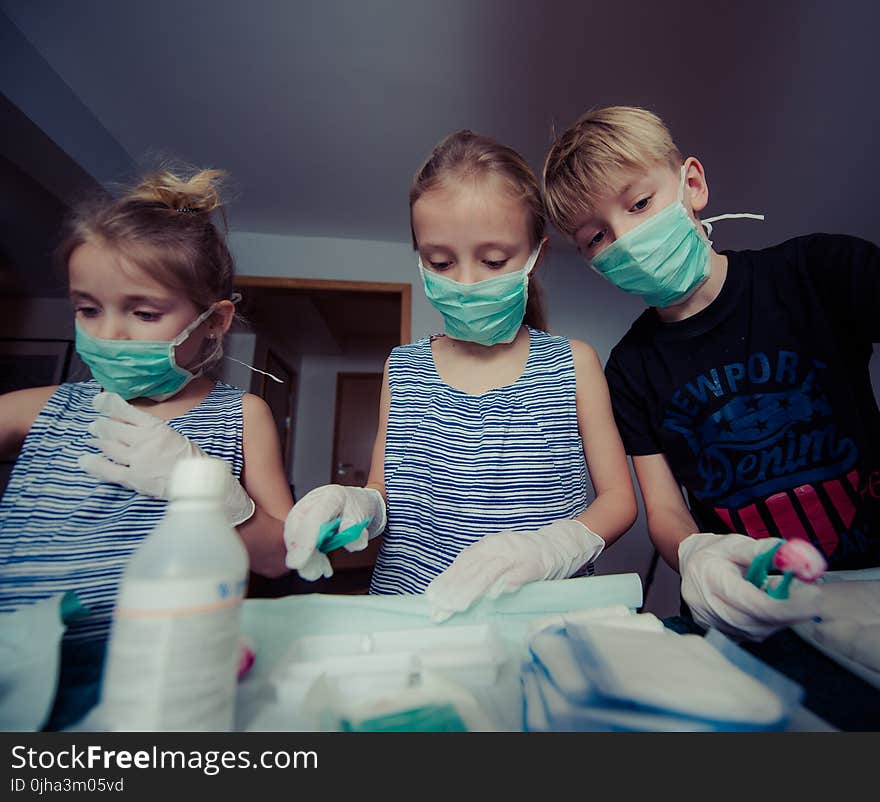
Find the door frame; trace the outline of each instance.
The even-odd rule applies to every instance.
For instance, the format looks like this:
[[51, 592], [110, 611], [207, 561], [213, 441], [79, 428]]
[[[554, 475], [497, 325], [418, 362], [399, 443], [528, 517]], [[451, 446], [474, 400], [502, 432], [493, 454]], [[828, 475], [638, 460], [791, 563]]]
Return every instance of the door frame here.
[[400, 295], [401, 306], [400, 323], [400, 344], [408, 344], [411, 339], [411, 305], [412, 285], [407, 283], [337, 280], [240, 275], [234, 281], [237, 287], [272, 287], [283, 289], [361, 292], [382, 292]]

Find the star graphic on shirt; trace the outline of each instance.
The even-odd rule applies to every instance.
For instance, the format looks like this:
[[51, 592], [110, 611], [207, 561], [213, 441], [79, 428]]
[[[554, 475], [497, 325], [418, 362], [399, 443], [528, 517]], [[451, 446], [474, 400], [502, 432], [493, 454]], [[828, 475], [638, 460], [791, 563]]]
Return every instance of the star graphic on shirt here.
[[717, 423], [718, 430], [721, 432], [725, 432], [729, 433], [732, 429], [730, 420], [726, 418], [721, 418]]
[[787, 397], [783, 397], [776, 400], [780, 409], [787, 410], [792, 406], [792, 402]]
[[805, 391], [805, 394], [814, 400], [818, 400], [822, 398], [824, 394], [820, 387], [814, 385], [809, 388]]
[[745, 403], [746, 409], [752, 413], [758, 409], [759, 401], [757, 397], [750, 397]]
[[761, 432], [765, 431], [767, 428], [767, 422], [759, 418], [755, 423], [755, 427]]

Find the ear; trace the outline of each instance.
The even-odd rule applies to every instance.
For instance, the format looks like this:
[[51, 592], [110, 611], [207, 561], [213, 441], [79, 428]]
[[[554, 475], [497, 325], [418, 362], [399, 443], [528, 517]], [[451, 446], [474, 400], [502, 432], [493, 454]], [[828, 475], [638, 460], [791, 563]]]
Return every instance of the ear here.
[[224, 336], [231, 326], [235, 312], [235, 307], [231, 300], [218, 301], [215, 307], [214, 312], [208, 320], [209, 329], [220, 339]]
[[689, 200], [689, 204], [694, 213], [699, 213], [708, 205], [709, 193], [704, 169], [699, 160], [694, 157], [690, 157], [684, 162], [685, 176], [685, 201]]

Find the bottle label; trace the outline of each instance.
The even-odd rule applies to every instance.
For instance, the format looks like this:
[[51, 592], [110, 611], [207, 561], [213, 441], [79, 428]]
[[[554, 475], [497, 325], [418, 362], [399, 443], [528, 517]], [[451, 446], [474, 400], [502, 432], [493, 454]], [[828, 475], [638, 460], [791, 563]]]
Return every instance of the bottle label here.
[[129, 580], [123, 584], [113, 622], [102, 700], [102, 710], [110, 729], [165, 731], [227, 731], [233, 728], [239, 654], [239, 617], [246, 579], [229, 578], [216, 580]]

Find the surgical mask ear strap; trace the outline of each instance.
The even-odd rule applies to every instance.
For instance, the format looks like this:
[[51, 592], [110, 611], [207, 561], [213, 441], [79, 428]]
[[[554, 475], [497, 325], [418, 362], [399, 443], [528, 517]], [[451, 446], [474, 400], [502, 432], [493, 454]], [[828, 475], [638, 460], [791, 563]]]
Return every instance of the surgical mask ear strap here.
[[528, 279], [536, 264], [544, 246], [547, 241], [547, 237], [543, 237], [540, 241], [529, 257], [523, 269], [525, 275]]
[[[176, 347], [183, 343], [196, 328], [213, 314], [220, 301], [214, 303], [194, 321], [183, 330], [173, 341], [173, 346]], [[235, 305], [239, 303], [242, 299], [241, 293], [233, 292], [229, 300]]]
[[213, 304], [194, 321], [190, 324], [173, 340], [172, 345], [176, 347], [183, 343], [198, 326], [212, 315], [217, 305], [217, 303]]
[[722, 220], [729, 219], [745, 218], [764, 221], [765, 217], [763, 214], [741, 213], [733, 213], [731, 214], [724, 214], [705, 219], [700, 221], [702, 225], [706, 228], [708, 234], [710, 237], [713, 229], [712, 223]]
[[[711, 236], [713, 229], [713, 223], [721, 220], [730, 219], [745, 218], [764, 221], [765, 217], [763, 214], [741, 213], [730, 213], [716, 216], [700, 220], [700, 224], [706, 229], [708, 236]], [[683, 203], [685, 181], [686, 175], [685, 165], [682, 165], [681, 172], [681, 178], [679, 190], [679, 202]]]
[[247, 363], [229, 356], [224, 356], [223, 358], [237, 363], [246, 367], [253, 371], [269, 377], [278, 383], [284, 383], [284, 381], [273, 374], [256, 368]]
[[682, 165], [680, 172], [681, 177], [680, 182], [678, 194], [678, 202], [683, 204], [684, 196], [684, 189], [686, 181], [686, 170], [685, 165]]

